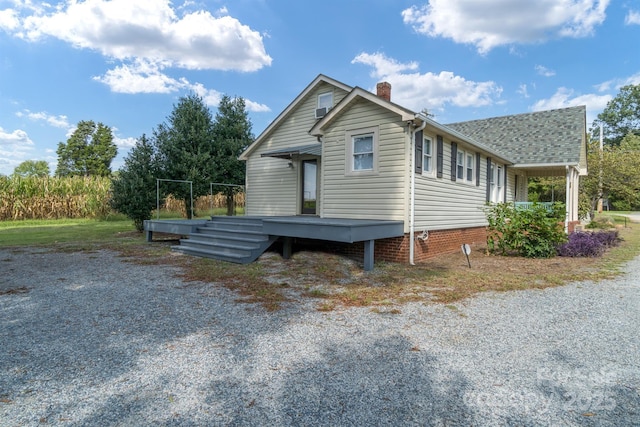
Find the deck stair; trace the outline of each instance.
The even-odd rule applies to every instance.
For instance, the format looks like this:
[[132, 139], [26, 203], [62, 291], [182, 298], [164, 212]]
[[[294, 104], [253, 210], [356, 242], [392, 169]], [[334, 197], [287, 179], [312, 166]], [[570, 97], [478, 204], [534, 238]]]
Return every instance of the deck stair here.
[[272, 236], [263, 233], [263, 223], [261, 218], [241, 217], [213, 217], [203, 225], [196, 228], [195, 232], [189, 233], [188, 238], [180, 240], [180, 245], [171, 247], [173, 250], [190, 255], [211, 258], [235, 263], [246, 264], [253, 262], [277, 240], [277, 236]]

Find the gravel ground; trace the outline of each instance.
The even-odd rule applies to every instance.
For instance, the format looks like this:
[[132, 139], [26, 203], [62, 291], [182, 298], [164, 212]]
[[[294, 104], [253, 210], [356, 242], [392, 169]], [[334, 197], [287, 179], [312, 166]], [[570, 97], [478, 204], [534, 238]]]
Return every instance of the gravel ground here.
[[343, 309], [325, 313], [314, 310], [311, 303], [297, 303], [271, 314], [259, 306], [238, 303], [233, 292], [207, 283], [182, 283], [168, 266], [136, 266], [109, 252], [85, 253], [60, 253], [33, 249], [0, 251], [0, 425], [128, 426], [161, 425], [293, 425], [574, 426], [640, 426], [640, 257], [629, 263], [626, 275], [602, 283], [577, 283], [551, 289], [483, 295], [452, 306], [414, 303], [401, 306], [401, 313], [375, 313], [368, 309]]

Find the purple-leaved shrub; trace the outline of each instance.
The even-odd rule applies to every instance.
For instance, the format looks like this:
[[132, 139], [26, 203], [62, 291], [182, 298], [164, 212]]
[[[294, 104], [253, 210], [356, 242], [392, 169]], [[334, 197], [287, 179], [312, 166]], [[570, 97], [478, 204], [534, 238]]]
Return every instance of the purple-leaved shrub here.
[[574, 232], [568, 236], [568, 241], [558, 247], [557, 252], [559, 256], [572, 257], [594, 257], [601, 256], [607, 248], [619, 245], [620, 240], [617, 229], [608, 231], [588, 232]]

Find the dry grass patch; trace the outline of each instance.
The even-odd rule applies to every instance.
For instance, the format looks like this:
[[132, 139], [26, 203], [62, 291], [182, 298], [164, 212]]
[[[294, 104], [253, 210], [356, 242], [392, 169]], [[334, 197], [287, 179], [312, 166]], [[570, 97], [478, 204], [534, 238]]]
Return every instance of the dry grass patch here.
[[81, 244], [57, 246], [61, 250], [90, 250], [105, 249], [117, 251], [129, 261], [146, 265], [170, 265], [178, 268], [178, 276], [187, 283], [203, 282], [226, 287], [239, 295], [238, 301], [259, 304], [269, 311], [280, 309], [285, 302], [292, 304], [309, 299], [317, 300], [316, 308], [320, 311], [331, 311], [341, 307], [370, 307], [380, 313], [394, 314], [402, 304], [414, 301], [437, 302], [449, 305], [482, 292], [496, 292], [553, 287], [574, 281], [591, 280], [597, 281], [615, 276], [622, 265], [640, 253], [640, 225], [635, 224], [632, 228], [621, 229], [622, 246], [609, 250], [602, 258], [569, 258], [533, 259], [487, 255], [483, 248], [475, 248], [471, 255], [471, 268], [468, 267], [466, 258], [461, 252], [440, 256], [414, 266], [392, 263], [376, 263], [374, 271], [364, 273], [361, 262], [338, 255], [314, 251], [295, 252], [290, 260], [285, 260], [276, 252], [267, 252], [256, 262], [244, 266], [208, 259], [180, 255], [170, 251], [170, 246], [177, 243], [174, 239], [149, 244], [141, 236], [123, 232], [117, 239], [101, 244]]

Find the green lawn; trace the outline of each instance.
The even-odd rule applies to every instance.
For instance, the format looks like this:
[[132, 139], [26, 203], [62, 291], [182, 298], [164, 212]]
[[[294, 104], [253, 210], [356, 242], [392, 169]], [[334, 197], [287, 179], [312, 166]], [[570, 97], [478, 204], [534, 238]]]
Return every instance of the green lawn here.
[[90, 243], [95, 242], [106, 242], [115, 239], [119, 233], [136, 231], [130, 219], [115, 218], [110, 220], [70, 219], [44, 220], [0, 221], [0, 247], [7, 247], [37, 245], [48, 245], [57, 243], [80, 242]]

